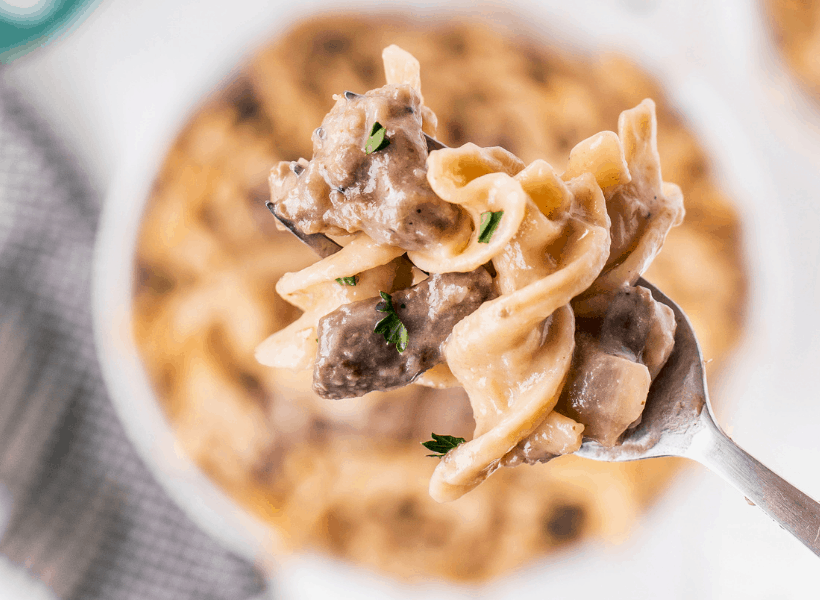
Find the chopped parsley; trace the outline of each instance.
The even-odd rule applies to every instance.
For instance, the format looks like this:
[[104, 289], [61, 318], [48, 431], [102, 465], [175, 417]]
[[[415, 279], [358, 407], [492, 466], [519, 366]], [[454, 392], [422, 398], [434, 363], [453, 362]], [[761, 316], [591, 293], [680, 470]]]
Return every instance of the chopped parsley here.
[[478, 242], [481, 243], [489, 243], [504, 213], [504, 210], [495, 212], [487, 211], [481, 214]]
[[434, 453], [426, 456], [441, 458], [450, 450], [467, 441], [463, 438], [446, 435], [440, 435], [433, 433], [431, 435], [433, 439], [422, 443], [423, 446]]
[[356, 286], [357, 282], [357, 278], [355, 275], [350, 277], [346, 277], [336, 278], [335, 280], [339, 285], [346, 286]]
[[390, 295], [380, 291], [380, 295], [383, 301], [376, 305], [376, 309], [380, 312], [387, 313], [387, 315], [377, 323], [374, 329], [374, 333], [383, 335], [388, 344], [395, 344], [399, 353], [403, 353], [407, 346], [408, 340], [408, 333], [406, 328], [399, 318], [393, 306], [392, 299]]
[[379, 122], [375, 122], [365, 145], [365, 154], [371, 154], [380, 150], [389, 145], [389, 139], [386, 138], [386, 129]]

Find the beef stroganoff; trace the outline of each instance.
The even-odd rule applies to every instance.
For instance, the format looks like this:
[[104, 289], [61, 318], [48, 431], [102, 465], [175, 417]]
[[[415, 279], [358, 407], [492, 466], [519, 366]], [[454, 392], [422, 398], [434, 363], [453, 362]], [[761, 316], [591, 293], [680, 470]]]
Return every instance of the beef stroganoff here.
[[[272, 208], [307, 232], [354, 236], [339, 252], [282, 279], [276, 291], [304, 311], [302, 317], [261, 344], [255, 356], [271, 367], [313, 369], [313, 390], [325, 398], [354, 397], [407, 385], [438, 364], [439, 372], [419, 381], [422, 385], [443, 386], [454, 380], [467, 391], [477, 426], [472, 440], [453, 439], [433, 474], [429, 493], [438, 501], [453, 501], [475, 487], [500, 466], [547, 460], [580, 447], [583, 432], [600, 443], [611, 446], [631, 426], [638, 423], [651, 383], [672, 351], [675, 323], [671, 309], [654, 301], [648, 291], [634, 285], [660, 250], [669, 230], [683, 221], [683, 201], [679, 186], [662, 181], [657, 149], [655, 107], [650, 99], [620, 115], [618, 134], [603, 131], [573, 147], [563, 175], [542, 159], [528, 165], [501, 147], [482, 148], [472, 144], [430, 151], [424, 134], [435, 134], [436, 116], [423, 104], [419, 62], [394, 44], [383, 51], [388, 84], [365, 94], [344, 92], [313, 135], [313, 159], [280, 163], [271, 174]], [[407, 290], [395, 284], [400, 260], [430, 276]], [[389, 332], [380, 331], [384, 312], [392, 312]], [[554, 410], [565, 390], [562, 408]]]
[[[322, 399], [312, 391], [314, 371], [270, 368], [254, 360], [254, 344], [298, 319], [301, 312], [274, 291], [284, 274], [314, 265], [317, 256], [287, 233], [278, 233], [267, 208], [270, 166], [311, 156], [311, 134], [345, 89], [359, 92], [384, 86], [381, 51], [393, 42], [413, 53], [422, 64], [424, 101], [436, 110], [436, 137], [456, 149], [471, 141], [481, 147], [502, 146], [527, 163], [542, 159], [564, 174], [571, 149], [581, 140], [617, 126], [619, 113], [652, 96], [657, 102], [658, 142], [665, 178], [680, 184], [686, 198], [686, 220], [672, 230], [646, 276], [682, 305], [697, 329], [712, 376], [719, 372], [741, 332], [745, 283], [737, 214], [717, 185], [704, 152], [657, 85], [628, 60], [610, 56], [582, 58], [546, 48], [542, 40], [511, 39], [478, 23], [422, 23], [406, 18], [356, 16], [318, 16], [295, 27], [245, 62], [232, 81], [198, 106], [166, 157], [143, 218], [135, 272], [134, 331], [147, 372], [181, 447], [226, 493], [277, 529], [293, 549], [311, 548], [405, 578], [442, 578], [473, 581], [495, 576], [590, 537], [619, 541], [679, 468], [673, 459], [610, 465], [569, 456], [525, 468], [501, 469], [459, 500], [439, 505], [428, 497], [429, 480], [440, 461], [419, 444], [433, 432], [465, 439], [473, 437], [476, 425], [468, 398], [443, 362], [426, 370], [411, 385], [349, 399]], [[407, 324], [420, 323], [430, 334], [428, 348], [452, 326], [440, 318], [462, 319], [472, 304], [486, 302], [485, 274], [468, 272], [425, 276], [403, 259], [396, 261], [397, 291], [390, 294], [398, 311], [404, 292]], [[578, 425], [563, 394], [542, 424], [503, 459], [510, 465], [572, 451]], [[593, 367], [623, 353], [633, 362], [652, 363], [619, 325], [620, 308], [599, 331], [591, 331]], [[466, 296], [435, 319], [420, 319], [421, 310], [440, 289], [462, 290]], [[350, 384], [349, 370], [327, 363], [322, 366], [329, 393]], [[385, 382], [427, 367], [435, 352], [408, 365], [384, 366]], [[331, 331], [360, 330], [352, 313], [329, 321]], [[644, 327], [653, 332], [651, 304], [644, 306]], [[577, 336], [575, 354], [591, 346]], [[643, 304], [641, 298], [623, 297], [618, 302]], [[555, 448], [532, 441], [550, 439]], [[372, 309], [380, 319], [393, 315]]]

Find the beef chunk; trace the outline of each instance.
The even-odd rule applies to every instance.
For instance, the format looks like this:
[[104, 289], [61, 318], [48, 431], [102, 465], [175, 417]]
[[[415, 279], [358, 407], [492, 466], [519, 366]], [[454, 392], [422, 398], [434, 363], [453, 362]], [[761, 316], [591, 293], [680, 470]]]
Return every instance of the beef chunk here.
[[670, 355], [673, 347], [676, 324], [671, 309], [653, 299], [649, 290], [639, 287], [625, 287], [614, 296], [602, 321], [596, 326], [576, 331], [576, 343], [571, 370], [559, 403], [560, 412], [585, 425], [584, 436], [595, 440], [605, 446], [614, 446], [625, 430], [639, 423], [651, 383]]
[[392, 294], [392, 304], [398, 316], [407, 329], [409, 337], [407, 348], [401, 353], [381, 335], [374, 332], [375, 325], [386, 315], [375, 308], [381, 299], [373, 298], [345, 305], [330, 313], [320, 320], [318, 328], [318, 352], [313, 375], [313, 389], [321, 397], [335, 399], [361, 396], [371, 391], [393, 389], [407, 385], [422, 373], [442, 361], [442, 346], [455, 325], [493, 295], [492, 278], [483, 266], [473, 272], [436, 274], [408, 289], [398, 291]]
[[669, 307], [655, 301], [648, 289], [641, 287], [625, 287], [616, 294], [610, 303], [601, 328], [600, 347], [603, 352], [644, 364], [648, 368], [653, 379], [665, 363], [673, 348], [676, 325], [674, 315]]
[[[278, 213], [292, 221], [305, 233], [351, 233], [363, 231], [379, 243], [398, 246], [408, 250], [422, 250], [453, 235], [469, 233], [469, 219], [459, 207], [441, 199], [433, 192], [426, 178], [427, 143], [422, 130], [421, 101], [414, 89], [407, 85], [388, 85], [362, 95], [347, 93], [338, 97], [336, 104], [313, 135], [313, 158], [309, 162], [302, 159], [297, 163], [281, 163], [273, 169], [270, 179], [272, 200]], [[368, 154], [364, 148], [376, 122], [385, 128], [388, 145]]]

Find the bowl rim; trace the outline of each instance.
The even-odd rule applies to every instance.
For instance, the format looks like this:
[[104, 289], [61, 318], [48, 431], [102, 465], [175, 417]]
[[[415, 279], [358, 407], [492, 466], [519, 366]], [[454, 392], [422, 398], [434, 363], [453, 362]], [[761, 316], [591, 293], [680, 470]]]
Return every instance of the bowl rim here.
[[[189, 110], [176, 107], [173, 119], [180, 127], [169, 128], [157, 145], [162, 151], [153, 153], [136, 153], [138, 158], [114, 177], [103, 208], [95, 244], [93, 261], [92, 306], [94, 337], [104, 380], [113, 405], [129, 439], [144, 462], [166, 493], [198, 526], [237, 554], [253, 561], [258, 559], [265, 532], [272, 537], [278, 535], [272, 526], [239, 507], [235, 501], [203, 472], [181, 447], [162, 409], [141, 359], [132, 328], [133, 286], [138, 239], [144, 213], [156, 177], [183, 125], [200, 109], [198, 104]], [[135, 201], [121, 203], [123, 196]], [[141, 175], [152, 174], [148, 179]]]

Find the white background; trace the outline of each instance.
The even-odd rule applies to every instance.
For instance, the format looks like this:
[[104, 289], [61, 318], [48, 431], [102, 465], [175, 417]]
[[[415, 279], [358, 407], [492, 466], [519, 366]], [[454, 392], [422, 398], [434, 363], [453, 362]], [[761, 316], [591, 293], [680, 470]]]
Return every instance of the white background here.
[[[764, 21], [751, 1], [677, 3], [646, 0], [586, 0], [573, 2], [518, 2], [518, 10], [556, 37], [591, 47], [615, 47], [634, 54], [657, 72], [714, 155], [729, 191], [741, 206], [754, 279], [749, 334], [735, 370], [715, 394], [725, 401], [716, 408], [722, 424], [746, 450], [812, 496], [820, 499], [820, 393], [815, 378], [820, 369], [820, 197], [820, 111], [796, 89], [768, 45]], [[275, 0], [104, 0], [77, 26], [51, 44], [16, 61], [3, 73], [6, 80], [24, 94], [77, 156], [103, 198], [116, 178], [177, 124], [176, 117], [225, 75], [240, 57], [300, 14], [332, 4], [328, 2], [287, 3]], [[820, 597], [820, 561], [717, 477], [695, 466], [621, 547], [592, 547], [548, 565], [538, 565], [489, 589], [452, 593], [450, 597], [564, 597], [570, 593], [618, 598], [720, 598], [759, 599]], [[432, 590], [398, 589], [386, 581], [354, 575], [331, 563], [318, 572], [313, 564], [295, 567], [277, 583], [283, 597], [400, 597], [429, 597]], [[47, 598], [47, 592], [0, 560], [0, 598]], [[500, 13], [502, 8], [485, 3], [471, 12]], [[355, 581], [365, 588], [340, 589], [338, 581]]]

